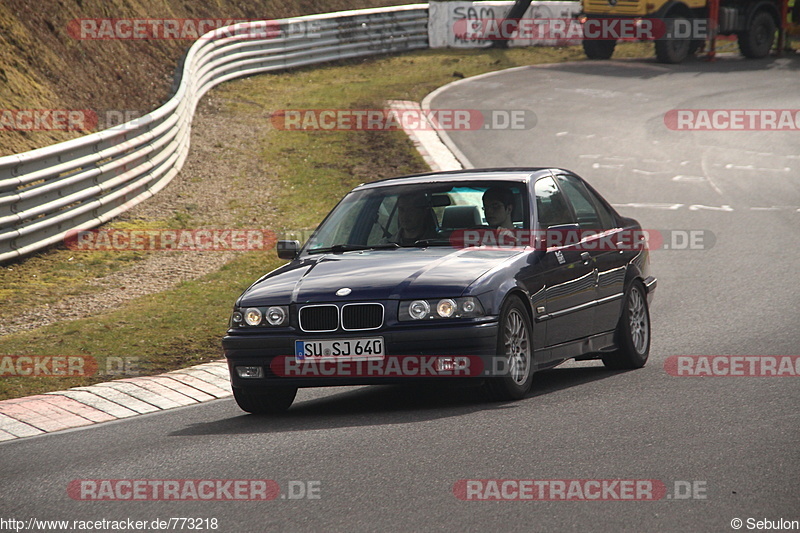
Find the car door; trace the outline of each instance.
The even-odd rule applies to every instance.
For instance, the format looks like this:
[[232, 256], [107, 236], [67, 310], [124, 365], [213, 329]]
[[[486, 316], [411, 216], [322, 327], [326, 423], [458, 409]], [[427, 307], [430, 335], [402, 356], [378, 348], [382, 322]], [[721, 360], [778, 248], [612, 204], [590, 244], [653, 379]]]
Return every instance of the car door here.
[[596, 278], [594, 265], [590, 255], [582, 251], [577, 244], [569, 241], [569, 234], [576, 235], [577, 221], [569, 203], [553, 177], [543, 177], [536, 181], [534, 188], [536, 198], [539, 233], [548, 239], [546, 250], [541, 257], [540, 266], [545, 288], [544, 312], [537, 308], [537, 320], [546, 322], [546, 346], [552, 346], [576, 340], [590, 335], [594, 330], [593, 322]]
[[626, 272], [626, 264], [629, 255], [618, 242], [625, 239], [614, 215], [601, 199], [579, 178], [567, 173], [556, 175], [558, 184], [571, 205], [583, 237], [581, 243], [582, 250], [590, 255], [596, 272], [595, 291], [596, 306], [593, 318], [593, 334], [614, 330], [618, 322]]

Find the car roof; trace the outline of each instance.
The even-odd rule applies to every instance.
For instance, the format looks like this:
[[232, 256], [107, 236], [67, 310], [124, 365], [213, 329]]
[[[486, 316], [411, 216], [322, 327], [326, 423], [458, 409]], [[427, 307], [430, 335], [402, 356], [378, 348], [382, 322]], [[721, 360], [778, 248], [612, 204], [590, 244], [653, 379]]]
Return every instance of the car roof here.
[[542, 176], [550, 175], [552, 171], [559, 170], [546, 167], [510, 167], [508, 168], [486, 168], [424, 173], [383, 179], [359, 185], [355, 190], [360, 190], [393, 185], [416, 184], [473, 180], [476, 181], [497, 180], [526, 182], [535, 180]]

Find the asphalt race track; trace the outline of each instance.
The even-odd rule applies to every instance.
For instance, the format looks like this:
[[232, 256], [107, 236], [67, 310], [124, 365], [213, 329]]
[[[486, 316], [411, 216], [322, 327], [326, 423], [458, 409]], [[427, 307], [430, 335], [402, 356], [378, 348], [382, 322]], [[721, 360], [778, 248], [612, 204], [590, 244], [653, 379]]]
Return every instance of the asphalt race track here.
[[[405, 531], [733, 531], [732, 519], [749, 520], [800, 520], [800, 376], [675, 376], [664, 368], [670, 356], [800, 356], [800, 287], [800, 131], [695, 131], [668, 128], [672, 109], [782, 110], [800, 108], [800, 57], [751, 61], [723, 58], [712, 64], [697, 62], [668, 67], [649, 60], [576, 63], [515, 70], [459, 82], [438, 93], [430, 102], [433, 109], [530, 110], [537, 123], [527, 129], [452, 131], [449, 136], [474, 166], [561, 166], [586, 178], [624, 214], [638, 218], [645, 228], [661, 231], [669, 248], [653, 251], [651, 268], [660, 281], [652, 309], [653, 339], [649, 365], [635, 372], [609, 372], [596, 362], [574, 363], [537, 375], [529, 398], [509, 404], [486, 403], [474, 387], [381, 387], [303, 390], [285, 417], [245, 416], [231, 399], [0, 444], [0, 518], [70, 520], [148, 520], [188, 517], [206, 519], [203, 530], [229, 531], [396, 530]], [[270, 501], [84, 501], [68, 488], [74, 480], [273, 480], [280, 489]], [[548, 501], [480, 501], [478, 497], [496, 497], [489, 482], [478, 482], [469, 501], [455, 496], [461, 480], [552, 480], [566, 480], [645, 480], [667, 492], [631, 501], [613, 487], [601, 498], [564, 501], [556, 490]], [[513, 499], [513, 484], [499, 485]]]

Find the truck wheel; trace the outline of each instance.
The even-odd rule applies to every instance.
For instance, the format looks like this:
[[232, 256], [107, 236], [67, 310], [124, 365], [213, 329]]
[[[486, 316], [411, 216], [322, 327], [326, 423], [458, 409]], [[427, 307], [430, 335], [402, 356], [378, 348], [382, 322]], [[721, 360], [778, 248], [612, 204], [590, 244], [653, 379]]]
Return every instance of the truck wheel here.
[[588, 58], [594, 60], [605, 60], [611, 58], [615, 49], [616, 41], [612, 40], [598, 40], [584, 39], [582, 42], [584, 51], [587, 57]]
[[741, 53], [746, 57], [751, 58], [762, 58], [767, 56], [772, 48], [776, 30], [776, 25], [772, 16], [767, 11], [759, 11], [752, 16], [746, 30], [738, 35], [738, 42]]
[[[692, 51], [693, 44], [691, 39], [685, 38], [674, 38], [669, 35], [667, 37], [655, 40], [655, 51], [658, 62], [672, 64], [682, 63]], [[690, 21], [686, 16], [676, 15], [672, 19], [672, 24], [668, 24], [667, 34], [673, 34], [675, 22], [684, 21], [678, 27], [685, 28], [690, 27]]]

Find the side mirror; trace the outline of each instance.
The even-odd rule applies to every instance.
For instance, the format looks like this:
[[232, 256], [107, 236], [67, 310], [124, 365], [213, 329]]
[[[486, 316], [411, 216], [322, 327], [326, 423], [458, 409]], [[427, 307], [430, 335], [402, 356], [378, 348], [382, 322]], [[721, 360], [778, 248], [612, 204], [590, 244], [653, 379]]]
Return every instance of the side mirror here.
[[300, 242], [296, 240], [278, 240], [276, 246], [277, 254], [280, 259], [291, 260], [295, 259], [299, 252], [300, 246]]

